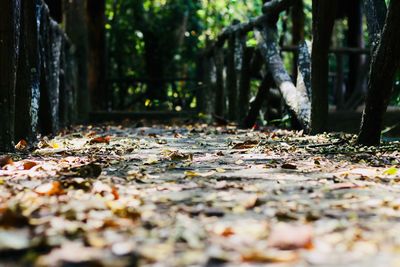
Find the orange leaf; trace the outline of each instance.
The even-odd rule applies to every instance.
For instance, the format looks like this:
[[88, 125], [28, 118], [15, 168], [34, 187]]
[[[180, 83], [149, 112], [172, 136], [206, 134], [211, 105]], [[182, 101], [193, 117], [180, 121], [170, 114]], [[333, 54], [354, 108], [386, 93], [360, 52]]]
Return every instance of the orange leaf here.
[[25, 161], [23, 165], [24, 169], [25, 170], [29, 170], [38, 164], [36, 162], [28, 161], [26, 163]]
[[53, 182], [44, 184], [39, 186], [34, 190], [37, 194], [46, 196], [61, 195], [63, 192], [60, 182], [56, 181]]
[[109, 143], [111, 139], [111, 137], [109, 136], [101, 136], [103, 137], [99, 137], [91, 139], [89, 143], [92, 144], [100, 143], [104, 143], [109, 144]]
[[28, 148], [28, 144], [26, 140], [22, 139], [21, 139], [15, 147], [15, 149], [22, 151], [22, 150], [26, 150]]

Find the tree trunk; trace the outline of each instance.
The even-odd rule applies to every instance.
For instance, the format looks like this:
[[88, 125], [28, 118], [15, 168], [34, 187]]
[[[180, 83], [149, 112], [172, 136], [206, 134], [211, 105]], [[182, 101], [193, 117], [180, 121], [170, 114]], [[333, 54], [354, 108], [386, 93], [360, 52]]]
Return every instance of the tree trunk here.
[[15, 97], [17, 69], [18, 56], [20, 20], [20, 12], [21, 2], [18, 0], [0, 0], [0, 5], [2, 8], [2, 13], [0, 17], [0, 151], [5, 152], [14, 150], [14, 134], [15, 112]]
[[366, 101], [366, 105], [364, 110], [360, 133], [358, 139], [358, 144], [369, 145], [379, 145], [384, 114], [390, 99], [396, 70], [400, 67], [400, 15], [400, 1], [395, 0], [391, 0], [389, 6], [384, 28], [381, 36], [381, 40], [375, 51], [371, 62], [370, 75], [368, 83], [368, 91]]
[[106, 76], [106, 54], [105, 23], [105, 0], [87, 0], [87, 11], [88, 33], [89, 42], [88, 75], [89, 90], [91, 101], [91, 105], [94, 110], [106, 109], [107, 106], [106, 101], [106, 84], [105, 80]]
[[64, 0], [65, 24], [65, 29], [66, 33], [70, 39], [72, 44], [74, 44], [74, 55], [76, 59], [78, 77], [77, 100], [78, 112], [79, 116], [78, 118], [79, 122], [83, 122], [87, 121], [91, 109], [90, 104], [88, 88], [88, 37], [86, 19], [86, 0]]
[[328, 78], [329, 64], [328, 55], [337, 6], [338, 5], [337, 1], [317, 0], [313, 0], [312, 3], [313, 27], [312, 61], [311, 77], [312, 91], [312, 101], [311, 124], [311, 132], [315, 134], [320, 133], [325, 131], [327, 126], [329, 105], [328, 100]]

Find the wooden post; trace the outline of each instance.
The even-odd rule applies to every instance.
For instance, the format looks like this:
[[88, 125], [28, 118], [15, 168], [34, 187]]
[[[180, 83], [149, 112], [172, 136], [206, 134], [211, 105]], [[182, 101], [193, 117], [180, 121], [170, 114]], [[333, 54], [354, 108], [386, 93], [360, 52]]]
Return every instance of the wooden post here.
[[224, 116], [225, 108], [225, 103], [224, 82], [223, 76], [224, 66], [224, 59], [223, 48], [219, 48], [217, 47], [214, 52], [214, 56], [216, 71], [216, 78], [215, 99], [215, 115], [222, 117]]
[[343, 108], [344, 100], [345, 87], [344, 78], [343, 53], [336, 53], [336, 68], [337, 66], [335, 81], [335, 98], [336, 106], [337, 110], [341, 110]]
[[17, 69], [18, 55], [20, 19], [21, 0], [0, 0], [1, 11], [2, 13], [0, 17], [0, 151], [5, 152], [14, 150], [14, 135], [15, 113], [15, 97]]
[[92, 110], [104, 110], [108, 107], [106, 96], [107, 96], [106, 87], [106, 49], [105, 26], [105, 0], [87, 0], [87, 14], [89, 50], [88, 59], [88, 82]]
[[40, 88], [41, 94], [40, 100], [39, 117], [40, 127], [43, 133], [46, 134], [56, 133], [59, 129], [60, 125], [59, 120], [59, 113], [60, 67], [61, 53], [63, 34], [57, 23], [50, 18], [49, 12], [47, 6], [42, 7], [42, 15], [40, 31], [41, 63], [41, 84]]
[[240, 123], [245, 117], [249, 109], [250, 92], [251, 78], [251, 64], [252, 56], [255, 50], [246, 46], [246, 37], [242, 37], [244, 38], [242, 45], [243, 52], [242, 53], [242, 62], [240, 75], [239, 80], [239, 92], [238, 107], [239, 105], [238, 112], [238, 119]]
[[40, 12], [36, 11], [42, 6], [42, 2], [39, 0], [34, 0], [30, 1], [23, 1], [21, 4], [21, 23], [20, 46], [20, 54], [18, 62], [18, 74], [16, 86], [16, 110], [18, 110], [15, 115], [16, 120], [15, 129], [15, 141], [17, 142], [22, 139], [27, 140], [30, 144], [35, 140], [38, 128], [40, 89], [40, 61], [39, 38], [39, 26], [38, 21], [41, 21]]
[[[386, 21], [381, 35], [381, 39], [379, 43], [376, 47], [375, 52], [371, 60], [370, 75], [368, 83], [368, 90], [364, 112], [360, 132], [358, 139], [358, 144], [369, 145], [379, 145], [380, 141], [381, 131], [383, 124], [383, 118], [390, 100], [395, 74], [400, 66], [400, 15], [400, 1], [395, 1], [391, 0], [389, 6]], [[370, 33], [373, 33], [372, 28]]]
[[268, 90], [270, 89], [274, 82], [272, 76], [268, 73], [263, 79], [258, 89], [258, 91], [255, 100], [251, 103], [249, 111], [246, 117], [243, 121], [241, 125], [241, 127], [246, 129], [251, 128], [253, 127], [256, 122], [258, 116], [262, 107], [262, 105], [267, 99], [268, 94]]
[[73, 50], [76, 60], [78, 79], [77, 97], [78, 119], [80, 123], [88, 120], [90, 108], [90, 103], [88, 87], [88, 39], [86, 17], [86, 0], [64, 0], [63, 5], [64, 8], [65, 28], [66, 33], [74, 46]]
[[330, 45], [331, 37], [335, 19], [335, 15], [338, 1], [314, 0], [312, 2], [313, 26], [312, 64], [311, 76], [312, 92], [311, 132], [314, 134], [324, 132], [326, 129], [328, 118], [328, 73], [329, 69], [328, 54]]
[[229, 109], [228, 110], [229, 120], [233, 121], [236, 120], [237, 114], [237, 83], [236, 66], [235, 61], [236, 39], [236, 34], [230, 34], [228, 41], [228, 49], [227, 58], [226, 89], [228, 96]]

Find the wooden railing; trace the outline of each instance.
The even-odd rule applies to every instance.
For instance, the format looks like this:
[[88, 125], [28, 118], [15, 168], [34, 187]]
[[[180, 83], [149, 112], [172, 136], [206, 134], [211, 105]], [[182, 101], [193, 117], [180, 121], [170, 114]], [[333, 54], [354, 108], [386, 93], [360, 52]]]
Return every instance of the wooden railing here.
[[[246, 128], [253, 126], [264, 102], [267, 102], [267, 119], [272, 120], [280, 118], [282, 110], [282, 102], [297, 121], [298, 125], [306, 131], [310, 130], [311, 102], [311, 57], [305, 41], [298, 46], [279, 46], [277, 29], [276, 25], [280, 13], [288, 10], [297, 0], [273, 0], [267, 2], [263, 8], [263, 14], [244, 23], [233, 22], [230, 26], [223, 29], [214, 42], [209, 45], [204, 53], [203, 72], [203, 80], [209, 90], [205, 95], [213, 95], [212, 99], [214, 106], [211, 111], [218, 117], [226, 117], [231, 121], [235, 121], [240, 125]], [[344, 56], [351, 55], [370, 55], [370, 49], [342, 47], [344, 48], [331, 48], [329, 52], [335, 55], [336, 69], [331, 75], [334, 92], [333, 98], [338, 109], [350, 110], [359, 105], [363, 98], [360, 94], [365, 91], [365, 79], [367, 75], [361, 73], [356, 85], [353, 89], [354, 93], [345, 99], [344, 90], [345, 85]], [[295, 75], [285, 69], [281, 56], [282, 52], [294, 53], [297, 59], [294, 63], [297, 70]], [[254, 101], [249, 105], [251, 79], [262, 78]], [[246, 47], [247, 33], [253, 31], [258, 43], [256, 47]], [[365, 67], [368, 71], [368, 60], [366, 60]]]
[[[54, 20], [50, 17], [48, 8], [42, 0], [34, 0], [30, 1], [9, 1], [2, 11], [3, 17], [0, 36], [2, 43], [0, 47], [1, 58], [0, 75], [1, 84], [0, 92], [2, 100], [0, 107], [0, 151], [9, 151], [13, 149], [13, 144], [22, 139], [27, 140], [29, 144], [34, 141], [38, 133], [47, 134], [55, 133], [62, 127], [76, 121], [77, 99], [77, 74], [72, 46], [64, 32]], [[15, 36], [14, 40], [10, 40], [10, 31]]]

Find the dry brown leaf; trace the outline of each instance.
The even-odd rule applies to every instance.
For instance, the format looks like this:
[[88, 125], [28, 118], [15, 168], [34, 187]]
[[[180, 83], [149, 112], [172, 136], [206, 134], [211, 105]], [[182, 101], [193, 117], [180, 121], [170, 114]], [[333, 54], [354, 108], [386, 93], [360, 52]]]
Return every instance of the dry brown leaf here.
[[285, 163], [281, 165], [281, 168], [284, 169], [288, 169], [293, 170], [297, 169], [297, 166], [293, 164], [289, 163]]
[[13, 164], [13, 161], [11, 157], [9, 156], [4, 156], [0, 157], [0, 168], [4, 167], [4, 166], [9, 164]]
[[17, 143], [17, 145], [15, 147], [16, 150], [22, 151], [27, 150], [28, 146], [28, 144], [26, 140], [22, 139]]
[[111, 137], [109, 136], [102, 136], [100, 137], [94, 138], [89, 141], [90, 144], [97, 144], [102, 143], [109, 144], [111, 139]]

